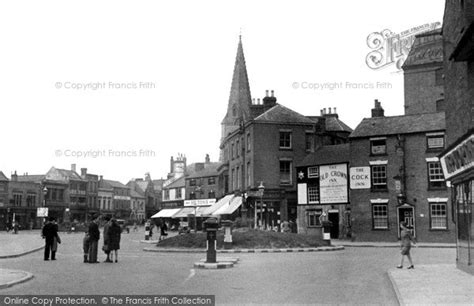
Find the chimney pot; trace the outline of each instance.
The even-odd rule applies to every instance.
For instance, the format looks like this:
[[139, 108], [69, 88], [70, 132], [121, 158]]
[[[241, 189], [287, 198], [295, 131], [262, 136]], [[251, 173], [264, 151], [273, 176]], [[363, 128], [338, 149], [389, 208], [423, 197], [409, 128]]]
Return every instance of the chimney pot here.
[[323, 114], [324, 116], [323, 109], [320, 109], [320, 113], [322, 117]]
[[260, 104], [260, 98], [257, 99], [257, 104]]
[[331, 114], [331, 107], [329, 107], [328, 110], [328, 114]]
[[71, 164], [71, 171], [77, 172], [76, 171], [76, 164]]
[[269, 90], [266, 90], [266, 97], [270, 96], [269, 95]]
[[336, 111], [336, 107], [334, 107], [334, 112], [333, 110], [334, 114], [338, 113]]
[[274, 97], [274, 90], [271, 90], [271, 97]]

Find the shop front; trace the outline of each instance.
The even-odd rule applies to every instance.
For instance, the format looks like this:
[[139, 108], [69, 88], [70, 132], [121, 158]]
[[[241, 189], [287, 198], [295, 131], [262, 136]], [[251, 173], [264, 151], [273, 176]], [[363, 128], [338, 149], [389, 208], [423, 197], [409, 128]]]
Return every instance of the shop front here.
[[453, 215], [455, 219], [456, 226], [457, 248], [457, 267], [471, 274], [474, 274], [473, 259], [474, 255], [473, 234], [473, 199], [474, 177], [474, 130], [471, 130], [452, 145], [444, 152], [440, 158], [443, 170], [446, 180], [450, 182], [452, 190]]

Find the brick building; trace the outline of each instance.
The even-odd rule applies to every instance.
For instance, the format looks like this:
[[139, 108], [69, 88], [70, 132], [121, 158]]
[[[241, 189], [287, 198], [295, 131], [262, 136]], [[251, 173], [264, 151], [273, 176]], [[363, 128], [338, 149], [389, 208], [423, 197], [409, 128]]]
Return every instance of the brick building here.
[[4, 230], [5, 229], [8, 222], [10, 222], [9, 207], [8, 209], [9, 204], [8, 195], [8, 186], [9, 180], [4, 174], [1, 170], [0, 172], [0, 230]]
[[307, 155], [305, 159], [297, 165], [296, 171], [298, 187], [298, 215], [297, 222], [298, 232], [322, 236], [322, 221], [327, 220], [332, 222], [331, 233], [331, 238], [344, 238], [350, 236], [350, 221], [351, 223], [349, 196], [349, 183], [348, 174], [350, 146], [348, 142], [344, 144], [323, 146], [312, 153]]
[[445, 176], [451, 183], [452, 197], [454, 205], [457, 234], [457, 267], [474, 275], [473, 260], [474, 256], [473, 221], [474, 157], [474, 123], [473, 119], [474, 105], [474, 0], [447, 0], [444, 14], [443, 29], [445, 89], [446, 113], [446, 124], [447, 148], [441, 155], [441, 160]]
[[99, 207], [101, 215], [103, 215], [114, 216], [115, 212], [114, 205], [113, 200], [114, 202], [114, 190], [112, 186], [108, 182], [108, 181], [103, 179], [103, 176], [99, 176], [98, 189], [98, 197]]
[[444, 94], [443, 43], [440, 29], [435, 30], [417, 35], [406, 60], [402, 67], [404, 74], [405, 115], [425, 113], [430, 113], [444, 111]]
[[150, 211], [147, 213], [145, 212], [146, 215], [150, 216], [157, 212], [158, 210], [156, 206], [156, 202], [155, 198], [156, 194], [155, 191], [154, 182], [151, 178], [150, 174], [146, 172], [144, 180], [142, 178], [129, 181], [127, 185], [130, 189], [145, 197], [145, 211]]
[[[258, 224], [264, 227], [272, 227], [279, 226], [282, 220], [297, 220], [297, 202], [295, 166], [304, 159], [307, 154], [323, 144], [344, 143], [351, 129], [337, 118], [337, 114], [321, 114], [321, 116], [304, 116], [278, 103], [273, 91], [266, 91], [266, 95], [263, 99], [251, 100], [250, 89], [241, 39], [239, 40], [227, 111], [222, 123], [221, 151], [220, 156], [222, 164], [218, 169], [221, 193], [226, 194], [231, 193], [247, 195], [246, 204], [242, 209], [242, 217], [249, 219], [258, 219]], [[263, 196], [256, 191], [262, 183], [264, 187]]]
[[371, 118], [365, 118], [356, 128], [350, 136], [350, 163], [351, 171], [356, 168], [370, 174], [368, 184], [356, 189], [351, 189], [350, 194], [352, 221], [352, 231], [358, 241], [395, 241], [400, 237], [399, 222], [406, 221], [413, 228], [413, 232], [418, 241], [429, 242], [452, 242], [454, 238], [454, 226], [451, 215], [449, 195], [437, 155], [445, 148], [445, 121], [444, 112], [385, 117], [380, 103], [376, 99]]
[[113, 216], [120, 219], [129, 219], [131, 214], [131, 205], [130, 188], [120, 182], [112, 180], [103, 180], [106, 184], [112, 188], [113, 192]]
[[86, 207], [85, 222], [89, 222], [89, 215], [98, 215], [100, 212], [98, 197], [99, 175], [87, 173], [87, 168], [81, 168], [81, 177], [87, 182], [86, 193], [87, 200]]
[[42, 206], [43, 196], [43, 191], [41, 183], [30, 181], [19, 181], [16, 172], [11, 177], [8, 188], [9, 207], [9, 213], [13, 220], [13, 213], [15, 216], [15, 222], [18, 222], [23, 229], [27, 229], [40, 228], [42, 224], [42, 220], [36, 216], [37, 214], [37, 208]]

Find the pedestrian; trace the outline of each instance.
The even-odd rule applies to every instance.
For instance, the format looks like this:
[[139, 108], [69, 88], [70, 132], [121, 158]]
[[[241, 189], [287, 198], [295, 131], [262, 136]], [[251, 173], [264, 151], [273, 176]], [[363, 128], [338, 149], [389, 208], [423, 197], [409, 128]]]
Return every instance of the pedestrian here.
[[137, 232], [138, 230], [137, 222], [134, 222], [133, 229], [134, 232]]
[[291, 230], [289, 222], [286, 220], [282, 222], [282, 232], [287, 233], [291, 232]]
[[98, 223], [98, 216], [94, 215], [92, 221], [89, 226], [88, 230], [89, 238], [89, 263], [98, 263], [97, 257], [98, 249], [98, 242], [100, 238], [100, 233]]
[[86, 230], [85, 233], [83, 240], [83, 249], [84, 263], [88, 263], [89, 245], [90, 238], [89, 235], [88, 230]]
[[54, 224], [54, 217], [50, 217], [43, 227], [42, 232], [42, 236], [45, 240], [44, 261], [50, 260], [49, 259], [51, 255], [51, 260], [56, 260], [55, 256], [56, 254], [57, 246], [55, 250], [53, 245], [56, 238], [56, 243], [60, 243], [59, 237], [58, 234], [58, 229], [57, 225]]
[[108, 244], [110, 252], [111, 259], [110, 262], [113, 262], [114, 253], [115, 255], [115, 261], [117, 264], [118, 260], [118, 251], [120, 248], [121, 232], [121, 228], [119, 224], [117, 222], [115, 218], [112, 218], [110, 222], [110, 226], [108, 230], [108, 237], [109, 235], [108, 241], [109, 239]]
[[111, 224], [110, 221], [111, 218], [108, 216], [107, 215], [104, 219], [106, 222], [104, 226], [103, 232], [103, 236], [104, 242], [102, 249], [106, 255], [107, 256], [105, 261], [103, 262], [112, 262], [110, 258], [110, 254], [109, 239], [109, 229]]
[[160, 241], [164, 239], [165, 239], [168, 234], [167, 233], [168, 228], [166, 222], [162, 221], [160, 227], [160, 235], [159, 239]]
[[412, 242], [415, 246], [416, 244], [414, 240], [406, 222], [402, 221], [400, 224], [401, 232], [400, 236], [401, 240], [400, 249], [401, 247], [401, 264], [396, 267], [400, 269], [403, 268], [404, 255], [405, 257], [406, 255], [409, 261], [410, 265], [407, 269], [414, 269], [414, 267], [410, 253], [411, 246]]

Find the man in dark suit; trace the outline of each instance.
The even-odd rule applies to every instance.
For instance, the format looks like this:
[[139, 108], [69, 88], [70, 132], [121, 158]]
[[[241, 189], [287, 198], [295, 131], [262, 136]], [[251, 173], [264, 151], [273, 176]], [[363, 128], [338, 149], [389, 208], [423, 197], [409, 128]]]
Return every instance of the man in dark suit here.
[[56, 260], [55, 256], [56, 252], [53, 248], [54, 239], [59, 237], [58, 236], [58, 228], [56, 224], [55, 226], [54, 220], [56, 220], [52, 217], [49, 217], [48, 221], [47, 221], [42, 230], [42, 236], [45, 240], [44, 261], [50, 260], [49, 259], [51, 253], [51, 260]]
[[92, 221], [89, 226], [88, 230], [89, 236], [89, 263], [98, 263], [97, 257], [98, 249], [98, 242], [100, 238], [100, 234], [98, 222], [98, 216], [94, 215]]

